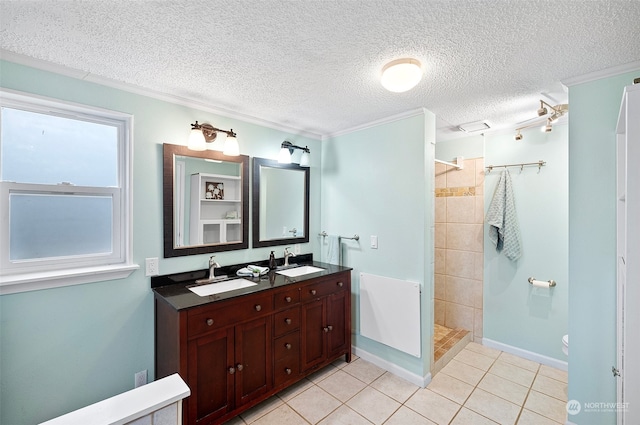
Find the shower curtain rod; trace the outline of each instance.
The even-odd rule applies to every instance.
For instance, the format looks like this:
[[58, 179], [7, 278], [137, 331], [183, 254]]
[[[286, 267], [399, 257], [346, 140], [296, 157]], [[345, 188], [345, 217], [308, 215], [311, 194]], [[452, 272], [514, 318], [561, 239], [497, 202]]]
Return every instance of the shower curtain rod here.
[[521, 171], [522, 170], [524, 166], [537, 166], [540, 172], [541, 167], [546, 165], [546, 161], [540, 160], [538, 162], [524, 163], [513, 164], [497, 165], [491, 165], [484, 167], [488, 169], [488, 173], [489, 173], [495, 168], [519, 167], [521, 167]]

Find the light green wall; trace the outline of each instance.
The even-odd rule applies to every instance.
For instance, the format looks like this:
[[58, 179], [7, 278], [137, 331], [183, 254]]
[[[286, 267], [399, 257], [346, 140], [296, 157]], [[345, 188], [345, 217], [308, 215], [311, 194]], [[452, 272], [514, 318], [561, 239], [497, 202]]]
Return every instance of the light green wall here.
[[[537, 127], [522, 131], [524, 138], [520, 141], [515, 141], [512, 133], [485, 136], [485, 164], [507, 164], [536, 162], [543, 159], [547, 164], [538, 172], [538, 167], [509, 168], [512, 179], [516, 209], [522, 241], [522, 257], [516, 262], [509, 261], [503, 254], [499, 254], [488, 238], [488, 226], [484, 225], [484, 251], [483, 338], [562, 361], [568, 361], [562, 350], [562, 336], [568, 333], [568, 294], [570, 285], [568, 275], [568, 125], [555, 125], [551, 133], [542, 133]], [[485, 176], [484, 199], [486, 212], [490, 204], [502, 169], [495, 169]], [[549, 290], [533, 289], [527, 280], [530, 276], [543, 281], [551, 279], [557, 281], [557, 286]]]
[[460, 156], [468, 159], [484, 157], [484, 148], [485, 150], [484, 137], [481, 135], [474, 135], [457, 139], [442, 141], [438, 141], [435, 148], [435, 158], [445, 161], [456, 163], [456, 158]]
[[[1, 87], [134, 114], [134, 167], [133, 259], [141, 268], [126, 279], [0, 296], [0, 423], [28, 425], [41, 422], [133, 388], [134, 373], [147, 368], [152, 381], [154, 368], [153, 315], [153, 301], [149, 278], [144, 276], [144, 258], [159, 257], [160, 274], [207, 268], [208, 255], [163, 259], [162, 238], [162, 143], [186, 144], [191, 122], [210, 122], [220, 128], [233, 128], [238, 134], [241, 153], [255, 157], [276, 158], [282, 141], [286, 139], [303, 146], [308, 145], [311, 151], [311, 174], [310, 227], [314, 235], [320, 230], [320, 141], [307, 138], [119, 90], [3, 61], [0, 67]], [[224, 265], [267, 259], [271, 248], [216, 253], [217, 261]], [[319, 239], [311, 238], [310, 243], [302, 245], [302, 251], [319, 255]], [[280, 258], [283, 251], [278, 247], [276, 252]]]
[[[562, 350], [561, 340], [568, 328], [568, 142], [568, 125], [556, 125], [551, 133], [543, 133], [537, 128], [523, 130], [524, 139], [516, 143], [511, 132], [476, 136], [436, 143], [436, 158], [451, 161], [459, 155], [467, 158], [484, 157], [486, 166], [546, 160], [547, 164], [540, 172], [535, 168], [525, 168], [521, 174], [519, 168], [511, 168], [517, 213], [523, 242], [523, 257], [516, 263], [510, 262], [505, 256], [497, 253], [488, 238], [486, 224], [484, 231], [483, 337], [499, 343], [561, 361], [568, 361]], [[484, 193], [484, 207], [486, 212], [492, 199], [501, 169], [496, 169], [485, 176]], [[530, 275], [542, 280], [555, 279], [558, 285], [545, 297], [544, 291], [533, 291], [527, 280]]]
[[[322, 220], [322, 229], [328, 233], [345, 236], [360, 235], [360, 242], [344, 240], [342, 244], [344, 255], [343, 264], [353, 268], [353, 309], [355, 346], [421, 376], [427, 375], [430, 365], [431, 338], [433, 323], [433, 248], [432, 235], [434, 199], [433, 194], [433, 168], [435, 117], [427, 110], [418, 115], [323, 141]], [[364, 272], [398, 279], [418, 282], [422, 285], [421, 310], [423, 354], [420, 359], [360, 336], [359, 331], [359, 272]], [[370, 248], [370, 235], [378, 235], [379, 249]], [[326, 256], [327, 247], [323, 245], [321, 255]]]
[[[611, 367], [616, 364], [616, 215], [615, 129], [624, 86], [630, 85], [639, 72], [634, 72], [569, 87], [569, 102], [571, 106], [569, 130], [569, 277], [571, 281], [569, 296], [570, 321], [569, 326], [570, 343], [569, 368], [569, 398], [582, 402], [616, 402], [616, 379], [612, 376]], [[615, 422], [615, 412], [591, 412], [581, 411], [578, 415], [569, 417], [570, 421], [584, 425], [596, 425]]]

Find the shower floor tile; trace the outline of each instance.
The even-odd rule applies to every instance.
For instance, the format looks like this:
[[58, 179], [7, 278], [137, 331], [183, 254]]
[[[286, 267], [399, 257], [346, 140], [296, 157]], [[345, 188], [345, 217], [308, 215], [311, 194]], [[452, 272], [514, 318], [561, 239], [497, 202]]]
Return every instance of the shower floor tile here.
[[438, 361], [444, 354], [462, 340], [465, 336], [469, 334], [469, 331], [460, 328], [452, 329], [436, 324], [434, 326], [434, 361]]

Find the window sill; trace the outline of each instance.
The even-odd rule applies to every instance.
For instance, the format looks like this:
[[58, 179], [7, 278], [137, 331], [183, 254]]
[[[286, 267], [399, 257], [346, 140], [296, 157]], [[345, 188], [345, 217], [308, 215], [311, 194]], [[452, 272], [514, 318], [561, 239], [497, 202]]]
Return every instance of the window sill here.
[[140, 268], [138, 264], [129, 264], [125, 265], [117, 265], [90, 267], [46, 272], [28, 273], [21, 274], [0, 276], [0, 295], [48, 289], [102, 281], [127, 278], [132, 272]]

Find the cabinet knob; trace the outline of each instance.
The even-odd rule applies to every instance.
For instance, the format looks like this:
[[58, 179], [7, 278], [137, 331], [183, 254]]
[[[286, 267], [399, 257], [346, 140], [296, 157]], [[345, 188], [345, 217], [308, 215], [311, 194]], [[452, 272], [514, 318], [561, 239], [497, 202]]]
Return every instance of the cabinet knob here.
[[231, 374], [234, 374], [235, 372], [235, 368], [233, 367], [229, 367], [228, 371], [230, 375]]
[[328, 327], [324, 327], [323, 330], [325, 333], [329, 332], [330, 329]]
[[292, 346], [291, 343], [285, 343], [285, 348], [289, 350], [293, 347]]
[[311, 289], [313, 290], [310, 290], [311, 295], [316, 295], [317, 291], [315, 289]]
[[286, 296], [285, 299], [286, 302], [289, 303], [293, 300], [292, 299], [290, 296]]
[[332, 325], [328, 325], [327, 327], [329, 331], [332, 331], [333, 330], [333, 326]]
[[243, 369], [243, 365], [241, 364], [237, 364], [236, 368], [237, 368], [238, 371], [242, 371]]
[[262, 308], [261, 305], [257, 304], [259, 305], [255, 305], [255, 310], [259, 312], [259, 310], [260, 312]]
[[286, 324], [290, 325], [292, 323], [292, 319], [288, 318], [286, 318], [285, 321]]
[[339, 287], [343, 287], [344, 283], [343, 285], [343, 282], [339, 281], [341, 282], [337, 282], [337, 284]]
[[209, 317], [206, 321], [206, 323], [208, 326], [212, 326], [214, 324], [214, 320], [210, 318]]
[[285, 371], [287, 375], [290, 375], [292, 373], [292, 369], [288, 368], [286, 368]]

